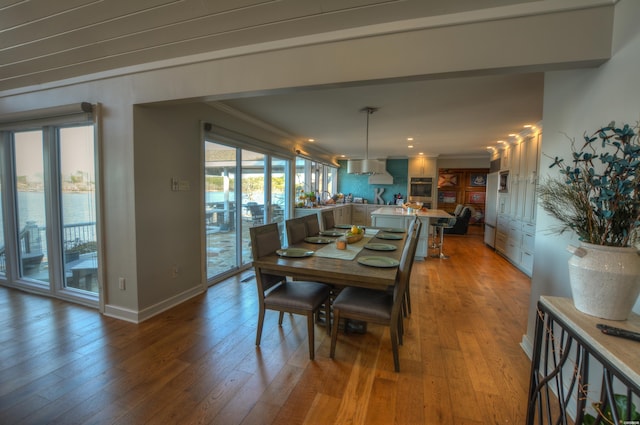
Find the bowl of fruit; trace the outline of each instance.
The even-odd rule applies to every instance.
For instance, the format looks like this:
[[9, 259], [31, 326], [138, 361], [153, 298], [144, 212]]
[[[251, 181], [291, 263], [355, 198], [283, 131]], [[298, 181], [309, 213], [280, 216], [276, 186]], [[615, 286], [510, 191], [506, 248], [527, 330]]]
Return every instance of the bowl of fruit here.
[[361, 240], [364, 236], [365, 230], [364, 228], [359, 226], [353, 225], [350, 230], [348, 230], [345, 234], [345, 238], [349, 244], [357, 242]]

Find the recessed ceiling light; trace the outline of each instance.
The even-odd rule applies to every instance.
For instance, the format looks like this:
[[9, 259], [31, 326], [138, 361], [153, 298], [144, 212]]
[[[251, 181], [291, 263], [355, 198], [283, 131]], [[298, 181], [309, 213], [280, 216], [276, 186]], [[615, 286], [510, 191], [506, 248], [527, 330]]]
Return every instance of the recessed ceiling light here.
[[339, 156], [343, 157], [341, 158], [345, 158], [347, 156], [343, 154]]
[[412, 145], [408, 145], [409, 150], [410, 149], [414, 148], [414, 146]]
[[409, 137], [408, 136], [407, 141], [413, 141], [414, 140], [413, 137]]
[[423, 152], [419, 152], [419, 155], [424, 155], [424, 153]]
[[498, 140], [497, 143], [502, 144], [504, 144], [506, 142], [502, 140]]
[[315, 142], [315, 139], [311, 138], [310, 139], [309, 137], [308, 142]]
[[528, 124], [523, 126], [525, 127], [523, 128], [532, 128], [533, 126]]

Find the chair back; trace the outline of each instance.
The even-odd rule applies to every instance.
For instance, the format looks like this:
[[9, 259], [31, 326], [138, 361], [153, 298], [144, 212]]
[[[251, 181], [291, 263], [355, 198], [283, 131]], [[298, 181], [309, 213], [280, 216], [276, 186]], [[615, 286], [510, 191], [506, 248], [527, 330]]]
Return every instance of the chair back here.
[[392, 310], [392, 317], [400, 317], [395, 315], [400, 315], [403, 302], [403, 298], [410, 279], [411, 270], [414, 260], [418, 242], [418, 232], [422, 226], [421, 222], [418, 222], [413, 228], [410, 234], [408, 234], [409, 242], [405, 244], [401, 258], [396, 279], [396, 284], [394, 287], [394, 300]]
[[310, 214], [312, 215], [305, 216], [305, 219], [307, 235], [305, 236], [316, 236], [319, 234], [320, 230], [320, 226], [317, 214]]
[[[410, 242], [413, 241], [412, 237], [411, 237], [415, 230], [417, 236], [419, 237], [420, 232], [422, 227], [422, 221], [416, 216], [412, 222], [411, 222], [407, 231], [407, 236], [403, 249], [406, 249], [409, 245]], [[416, 237], [415, 241], [416, 247], [418, 242], [418, 241]]]
[[322, 226], [324, 231], [331, 229], [335, 227], [335, 221], [334, 214], [333, 210], [326, 210], [328, 211], [324, 211], [321, 213], [322, 221]]
[[[257, 259], [274, 253], [281, 248], [280, 235], [277, 223], [270, 223], [265, 225], [255, 226], [249, 228], [251, 247], [253, 259]], [[272, 275], [263, 273], [259, 268], [254, 267], [256, 275], [256, 280], [258, 287], [258, 293], [261, 300], [264, 298], [264, 292], [286, 279], [282, 276]]]
[[288, 245], [293, 245], [302, 241], [307, 237], [307, 232], [306, 217], [299, 217], [297, 218], [289, 219], [285, 221], [285, 225], [287, 237]]

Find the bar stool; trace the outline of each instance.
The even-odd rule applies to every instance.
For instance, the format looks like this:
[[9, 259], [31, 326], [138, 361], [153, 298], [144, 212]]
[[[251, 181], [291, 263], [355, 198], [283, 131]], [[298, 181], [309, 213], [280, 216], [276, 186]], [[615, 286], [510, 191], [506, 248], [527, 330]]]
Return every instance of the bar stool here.
[[[451, 228], [455, 225], [456, 217], [449, 218], [439, 218], [435, 223], [431, 223], [432, 229], [432, 243], [431, 248], [439, 250], [437, 252], [430, 256], [436, 258], [446, 259], [450, 258], [443, 253], [444, 233], [444, 228]], [[437, 238], [439, 232], [439, 242]]]

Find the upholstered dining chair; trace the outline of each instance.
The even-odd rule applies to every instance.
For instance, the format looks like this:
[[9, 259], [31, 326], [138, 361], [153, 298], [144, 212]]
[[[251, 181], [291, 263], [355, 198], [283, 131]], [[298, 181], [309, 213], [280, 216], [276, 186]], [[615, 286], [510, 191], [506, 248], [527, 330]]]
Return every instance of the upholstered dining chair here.
[[331, 210], [328, 210], [322, 211], [321, 215], [322, 221], [322, 226], [323, 230], [327, 230], [332, 229], [335, 227], [335, 221], [334, 212], [331, 208]]
[[[410, 237], [407, 238], [407, 242], [405, 244], [405, 249], [412, 249], [415, 255], [420, 234], [422, 227], [422, 221], [416, 216], [409, 226], [408, 235], [415, 233], [416, 238]], [[411, 314], [411, 307], [410, 284], [410, 279], [412, 267], [409, 270], [409, 275], [405, 293], [404, 298], [403, 312], [405, 317]], [[414, 244], [414, 246], [410, 248], [409, 244]], [[411, 260], [413, 263], [414, 259]]]
[[293, 245], [297, 243], [302, 242], [307, 235], [307, 230], [306, 217], [302, 216], [297, 218], [289, 219], [285, 221], [285, 226], [287, 238], [288, 245]]
[[[287, 281], [285, 277], [265, 273], [255, 266], [256, 279], [259, 302], [259, 312], [256, 336], [256, 346], [260, 344], [266, 309], [279, 311], [278, 325], [282, 327], [284, 312], [307, 316], [309, 355], [312, 361], [314, 357], [314, 314], [324, 305], [325, 309], [325, 321], [327, 333], [331, 332], [330, 315], [330, 306], [329, 297], [331, 293], [331, 286], [322, 283], [305, 281]], [[274, 253], [281, 248], [280, 238], [277, 223], [272, 223], [249, 228], [253, 258], [257, 259]]]
[[320, 226], [317, 214], [312, 214], [305, 216], [305, 220], [307, 232], [307, 236], [316, 236], [319, 234], [320, 230]]
[[[394, 361], [394, 367], [396, 372], [400, 371], [398, 345], [402, 345], [402, 319], [402, 308], [417, 244], [411, 240], [403, 251], [393, 292], [356, 287], [347, 287], [342, 290], [333, 301], [333, 326], [331, 340], [330, 357], [335, 359], [335, 352], [338, 330], [339, 319], [350, 319], [390, 326], [390, 336]], [[417, 225], [408, 237], [417, 240]]]

